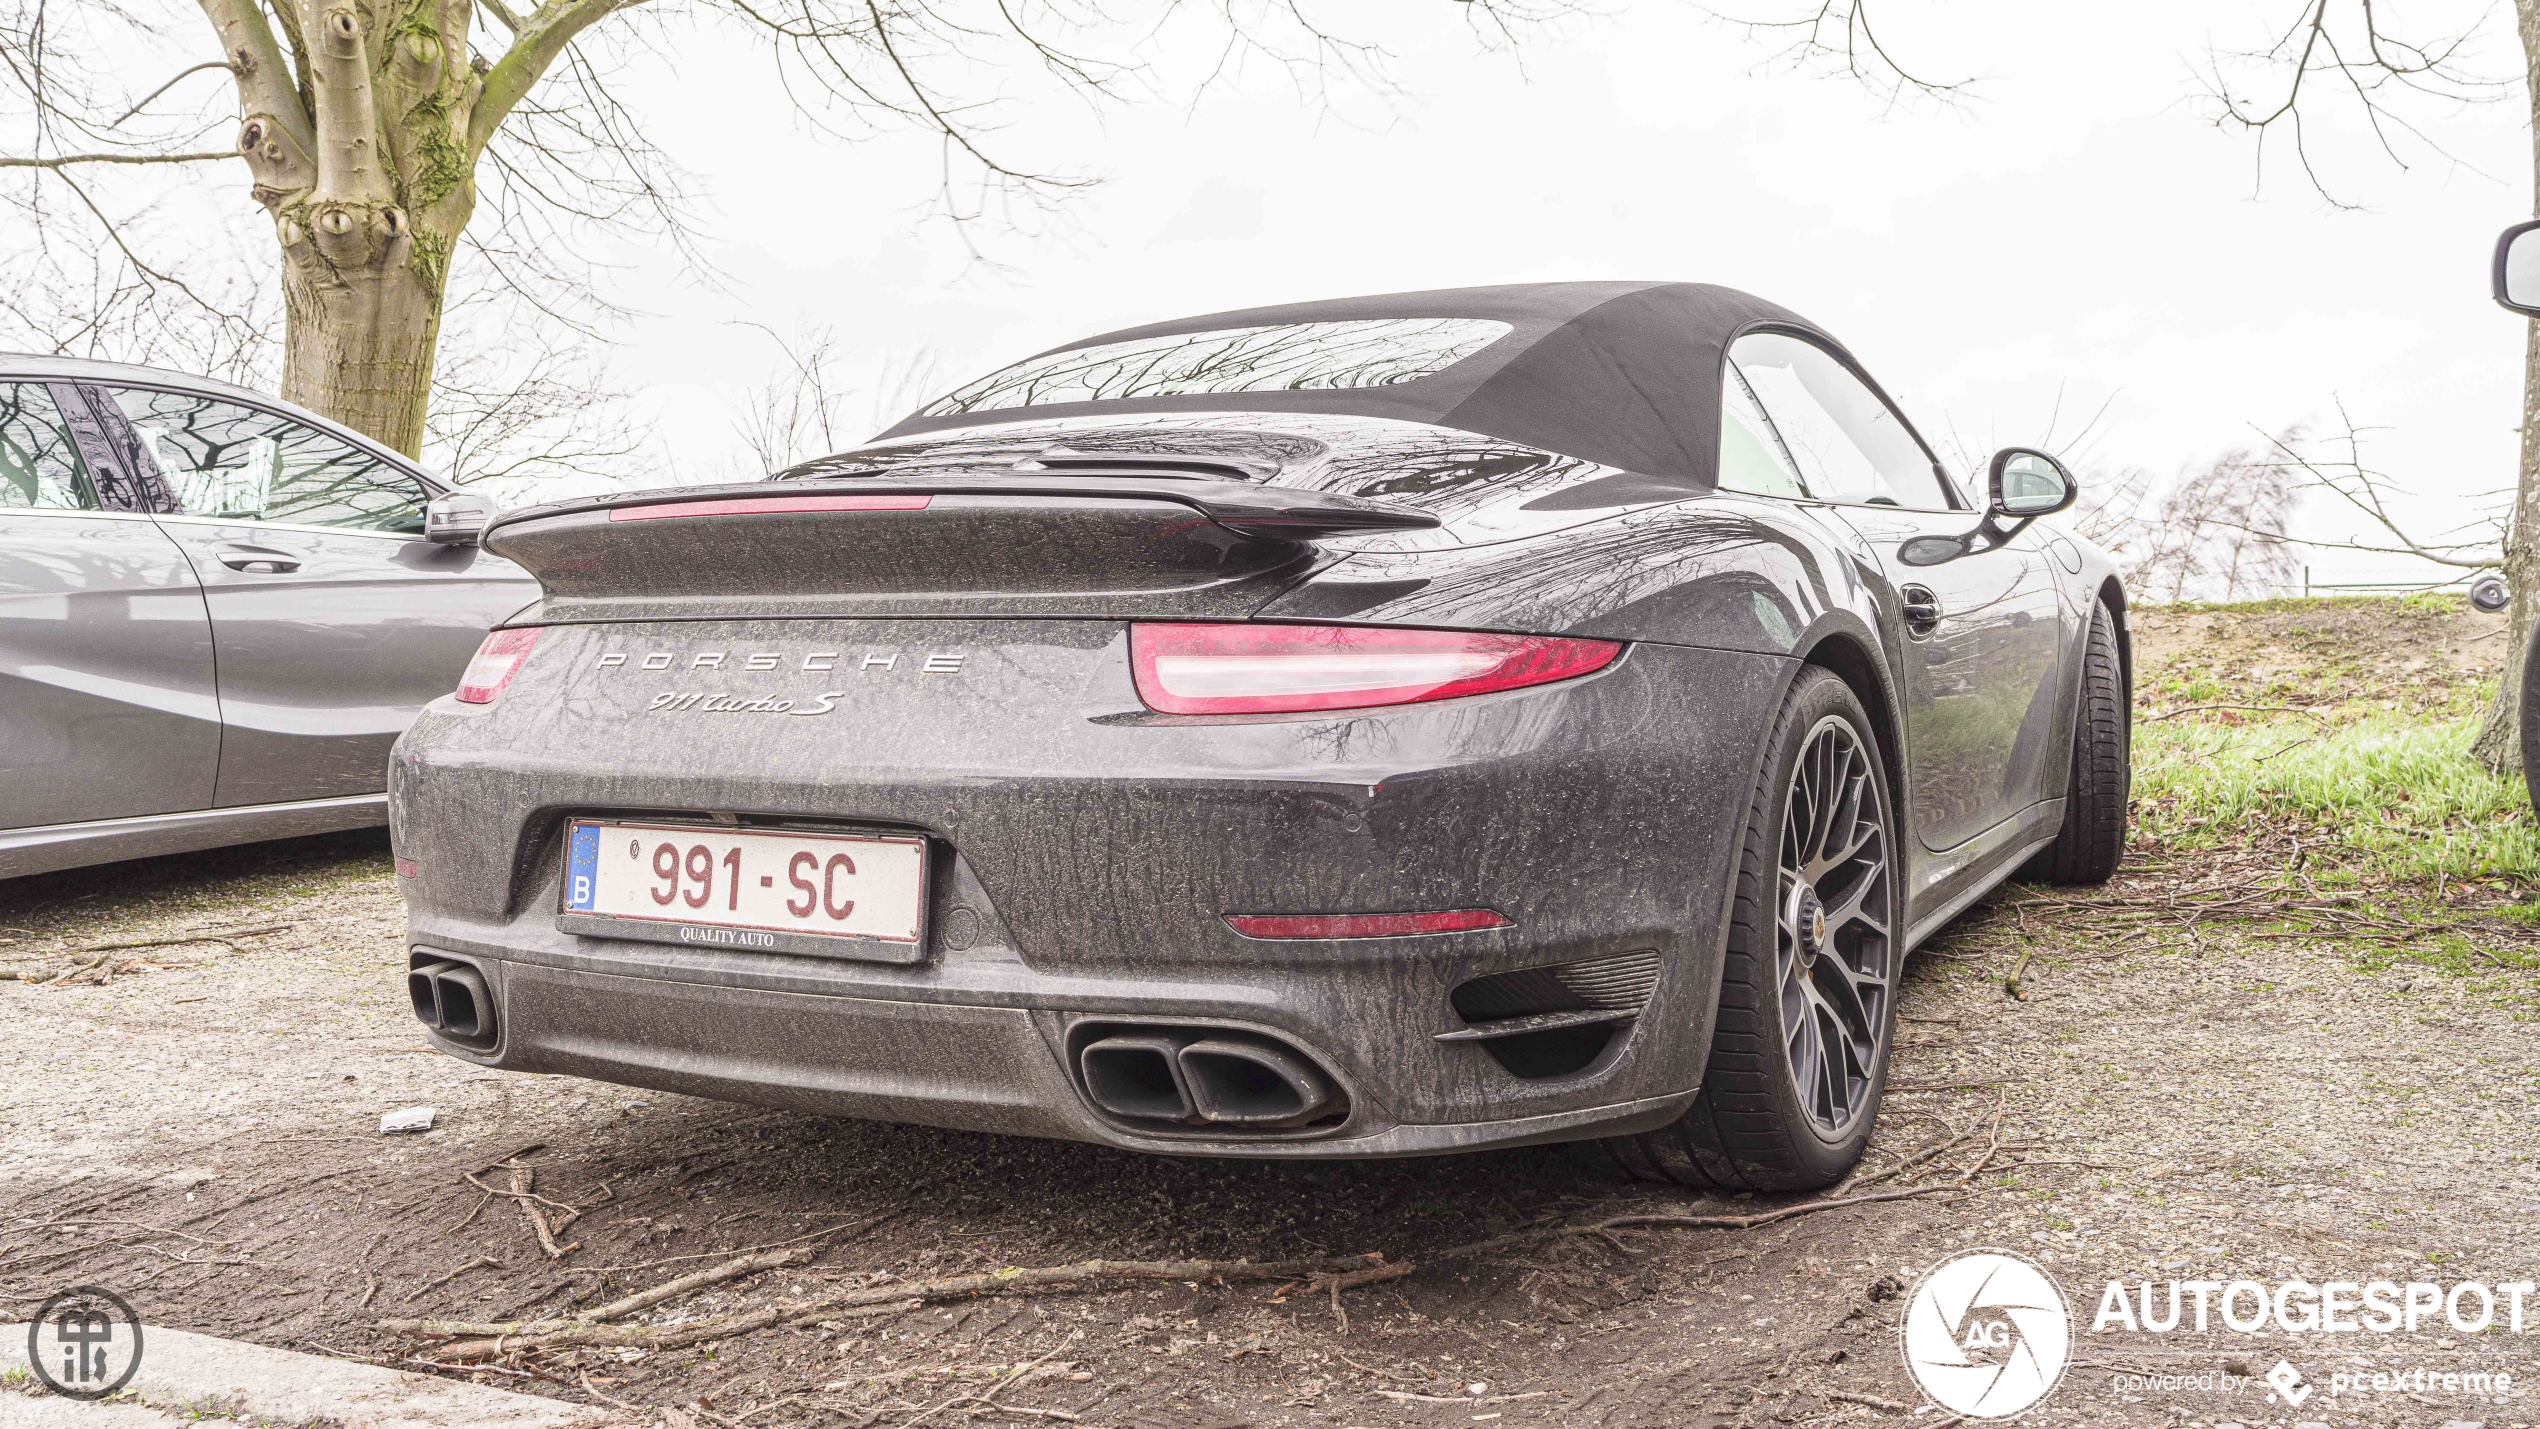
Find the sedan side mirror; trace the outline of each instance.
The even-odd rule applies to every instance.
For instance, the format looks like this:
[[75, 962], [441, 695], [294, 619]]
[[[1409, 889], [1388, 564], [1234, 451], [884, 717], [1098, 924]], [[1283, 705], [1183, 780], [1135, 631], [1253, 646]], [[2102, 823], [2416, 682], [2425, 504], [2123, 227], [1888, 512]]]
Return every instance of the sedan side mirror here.
[[2540, 316], [2540, 221], [2529, 221], [2507, 228], [2498, 239], [2492, 264], [2491, 282], [2494, 299], [2507, 309], [2530, 316]]
[[475, 545], [497, 512], [494, 503], [482, 495], [463, 491], [451, 491], [434, 498], [426, 505], [424, 538], [431, 543], [453, 545]]
[[2001, 450], [1991, 459], [1989, 481], [1990, 512], [1993, 516], [2016, 521], [2027, 521], [2066, 509], [2076, 501], [2079, 488], [2067, 470], [2053, 456], [2033, 449], [2013, 447]]

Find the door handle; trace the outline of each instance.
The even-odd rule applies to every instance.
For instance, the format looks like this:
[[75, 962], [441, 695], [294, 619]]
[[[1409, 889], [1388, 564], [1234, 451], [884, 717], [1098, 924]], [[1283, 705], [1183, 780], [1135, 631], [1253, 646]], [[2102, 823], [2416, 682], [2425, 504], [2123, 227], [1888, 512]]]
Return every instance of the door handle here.
[[1942, 612], [1936, 596], [1930, 589], [1918, 584], [1909, 584], [1901, 588], [1900, 595], [1904, 598], [1899, 611], [1906, 625], [1915, 633], [1926, 633], [1941, 620]]
[[230, 569], [246, 573], [284, 574], [296, 572], [301, 564], [298, 560], [271, 554], [256, 554], [245, 552], [220, 554], [219, 560]]

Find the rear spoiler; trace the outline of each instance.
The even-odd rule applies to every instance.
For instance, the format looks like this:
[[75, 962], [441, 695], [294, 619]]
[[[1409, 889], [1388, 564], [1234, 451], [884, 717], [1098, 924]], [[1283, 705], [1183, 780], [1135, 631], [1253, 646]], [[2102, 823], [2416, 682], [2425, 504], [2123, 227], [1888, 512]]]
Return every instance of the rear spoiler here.
[[509, 526], [561, 516], [608, 511], [614, 520], [637, 519], [644, 508], [678, 505], [695, 508], [680, 515], [715, 515], [717, 506], [734, 515], [780, 510], [795, 499], [833, 498], [916, 498], [936, 496], [998, 496], [1048, 499], [1164, 501], [1179, 504], [1222, 527], [1248, 538], [1301, 544], [1337, 536], [1432, 529], [1442, 524], [1435, 516], [1334, 493], [1245, 481], [1087, 472], [1081, 475], [957, 474], [878, 479], [785, 480], [643, 491], [620, 496], [575, 500], [504, 512], [485, 529], [488, 537]]

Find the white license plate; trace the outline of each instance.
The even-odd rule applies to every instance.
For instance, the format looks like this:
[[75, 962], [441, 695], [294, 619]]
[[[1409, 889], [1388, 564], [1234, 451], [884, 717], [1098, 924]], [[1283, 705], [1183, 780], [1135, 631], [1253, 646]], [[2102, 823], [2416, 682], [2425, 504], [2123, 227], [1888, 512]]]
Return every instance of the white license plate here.
[[926, 893], [925, 840], [915, 836], [845, 835], [731, 830], [704, 826], [576, 819], [570, 823], [560, 922], [569, 930], [705, 946], [879, 957], [891, 961], [914, 961], [920, 956]]

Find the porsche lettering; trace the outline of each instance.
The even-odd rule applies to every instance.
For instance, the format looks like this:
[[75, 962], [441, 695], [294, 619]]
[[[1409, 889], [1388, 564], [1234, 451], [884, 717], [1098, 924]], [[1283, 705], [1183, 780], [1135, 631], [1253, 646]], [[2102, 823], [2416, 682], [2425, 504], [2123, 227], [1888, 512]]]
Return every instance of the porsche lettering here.
[[826, 673], [847, 670], [892, 672], [901, 668], [902, 654], [907, 654], [909, 669], [928, 674], [962, 673], [967, 656], [963, 653], [872, 652], [855, 659], [845, 659], [845, 651], [819, 651], [807, 653], [789, 666], [789, 657], [778, 651], [739, 652], [714, 650], [691, 653], [683, 665], [677, 652], [653, 651], [637, 656], [624, 651], [606, 651], [597, 657], [596, 668], [604, 670], [632, 668], [653, 672], [674, 669], [721, 671], [728, 669], [756, 672], [778, 672], [790, 668], [799, 672]]

